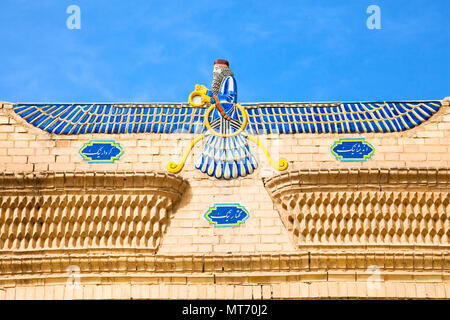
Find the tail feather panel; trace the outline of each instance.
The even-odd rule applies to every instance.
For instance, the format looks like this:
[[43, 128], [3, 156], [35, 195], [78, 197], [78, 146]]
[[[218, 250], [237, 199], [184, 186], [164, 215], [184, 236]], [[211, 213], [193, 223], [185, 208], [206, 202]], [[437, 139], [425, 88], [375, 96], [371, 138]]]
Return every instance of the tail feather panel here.
[[241, 134], [231, 137], [221, 137], [210, 134], [206, 134], [207, 138], [206, 143], [201, 155], [197, 159], [195, 166], [196, 168], [205, 173], [218, 179], [227, 179], [236, 178], [239, 176], [243, 177], [251, 173], [257, 168], [258, 164], [255, 157], [252, 154], [249, 148], [246, 138]]

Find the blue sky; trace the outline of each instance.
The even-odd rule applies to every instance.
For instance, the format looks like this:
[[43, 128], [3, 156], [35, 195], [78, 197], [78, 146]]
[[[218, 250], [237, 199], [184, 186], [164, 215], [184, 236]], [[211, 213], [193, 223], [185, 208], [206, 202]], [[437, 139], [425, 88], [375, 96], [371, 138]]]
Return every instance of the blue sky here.
[[[1, 0], [0, 5], [0, 100], [14, 102], [186, 102], [189, 94], [197, 83], [211, 87], [213, 61], [217, 58], [227, 58], [237, 79], [240, 102], [286, 101], [376, 101], [440, 99], [450, 95], [450, 25], [448, 21], [450, 0], [382, 0], [236, 1], [55, 0]], [[78, 5], [81, 9], [81, 30], [69, 30], [66, 26], [67, 15], [66, 10], [69, 5]], [[381, 10], [381, 30], [369, 30], [366, 26], [368, 5], [378, 5]]]

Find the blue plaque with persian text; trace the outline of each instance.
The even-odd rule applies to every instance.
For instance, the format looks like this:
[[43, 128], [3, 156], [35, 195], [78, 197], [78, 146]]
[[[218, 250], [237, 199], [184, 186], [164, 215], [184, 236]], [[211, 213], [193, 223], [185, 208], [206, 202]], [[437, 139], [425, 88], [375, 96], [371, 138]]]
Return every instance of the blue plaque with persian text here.
[[124, 151], [120, 145], [114, 141], [90, 141], [89, 143], [85, 143], [79, 151], [84, 160], [88, 160], [89, 163], [112, 163], [116, 160], [120, 158]]

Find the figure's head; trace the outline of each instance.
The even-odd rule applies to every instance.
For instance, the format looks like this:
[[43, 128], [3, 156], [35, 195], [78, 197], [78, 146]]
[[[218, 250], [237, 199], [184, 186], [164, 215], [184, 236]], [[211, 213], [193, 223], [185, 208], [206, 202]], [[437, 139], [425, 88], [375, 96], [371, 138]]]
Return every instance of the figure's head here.
[[216, 59], [214, 62], [214, 66], [213, 73], [214, 75], [218, 75], [222, 73], [224, 70], [229, 69], [229, 63], [227, 60], [221, 59]]
[[226, 60], [222, 59], [218, 59], [214, 61], [213, 78], [211, 89], [214, 95], [217, 95], [219, 91], [220, 87], [221, 84], [224, 78], [228, 76], [233, 74], [229, 68], [229, 62]]

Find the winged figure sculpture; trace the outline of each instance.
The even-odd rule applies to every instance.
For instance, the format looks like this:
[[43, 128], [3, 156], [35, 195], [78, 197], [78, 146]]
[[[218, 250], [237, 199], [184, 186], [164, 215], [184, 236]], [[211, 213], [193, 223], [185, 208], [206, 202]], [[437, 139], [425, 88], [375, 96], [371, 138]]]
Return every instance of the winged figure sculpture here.
[[197, 134], [179, 163], [170, 162], [167, 167], [170, 172], [177, 173], [182, 169], [191, 149], [199, 140], [206, 139], [203, 151], [195, 161], [195, 167], [205, 173], [218, 179], [232, 179], [250, 174], [257, 168], [258, 164], [248, 145], [248, 139], [261, 147], [272, 166], [278, 170], [285, 170], [289, 163], [285, 160], [273, 161], [266, 149], [256, 137], [261, 134], [336, 133], [383, 133], [404, 131], [419, 125], [431, 117], [441, 106], [440, 101], [326, 103], [237, 103], [237, 83], [227, 60], [219, 59], [214, 62], [214, 75], [211, 90], [199, 84], [189, 96], [189, 104], [182, 103], [176, 104], [15, 104], [13, 108], [15, 113], [32, 125], [47, 132], [58, 135], [148, 133], [186, 133]]

